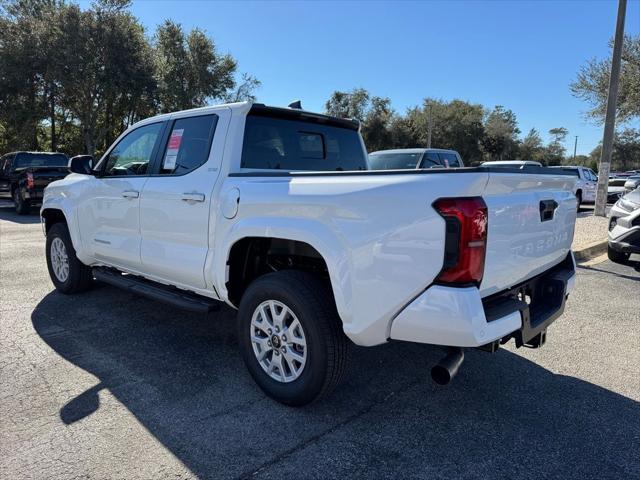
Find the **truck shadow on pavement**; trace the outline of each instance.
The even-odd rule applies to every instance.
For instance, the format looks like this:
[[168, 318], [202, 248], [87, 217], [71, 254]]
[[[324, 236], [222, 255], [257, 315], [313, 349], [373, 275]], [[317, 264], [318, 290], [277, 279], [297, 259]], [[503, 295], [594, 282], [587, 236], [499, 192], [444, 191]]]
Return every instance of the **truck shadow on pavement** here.
[[[285, 407], [266, 398], [253, 383], [238, 355], [233, 311], [225, 309], [208, 317], [183, 312], [106, 286], [72, 298], [52, 292], [41, 301], [32, 314], [33, 325], [41, 338], [60, 356], [97, 377], [98, 383], [60, 406], [60, 420], [69, 425], [90, 416], [109, 414], [100, 410], [100, 395], [107, 389], [154, 436], [196, 476], [206, 478], [278, 477], [287, 478], [367, 477], [478, 478], [484, 477], [629, 478], [640, 472], [640, 461], [637, 452], [640, 424], [640, 403], [582, 380], [553, 373], [519, 355], [503, 350], [494, 355], [470, 350], [458, 378], [449, 387], [437, 387], [429, 380], [429, 367], [443, 354], [440, 348], [399, 342], [368, 349], [354, 347], [349, 374], [330, 398], [301, 410]], [[119, 424], [120, 419], [105, 418], [105, 425]]]
[[35, 207], [30, 210], [30, 214], [26, 215], [20, 215], [16, 213], [13, 203], [6, 203], [0, 199], [0, 220], [6, 221], [19, 224], [33, 224], [40, 223], [40, 217], [38, 213], [38, 207]]

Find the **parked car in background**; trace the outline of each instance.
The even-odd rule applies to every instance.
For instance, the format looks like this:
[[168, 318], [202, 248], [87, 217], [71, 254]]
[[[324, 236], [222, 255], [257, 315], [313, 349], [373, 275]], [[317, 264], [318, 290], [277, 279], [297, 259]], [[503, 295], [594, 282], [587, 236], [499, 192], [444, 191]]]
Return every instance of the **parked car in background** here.
[[60, 153], [34, 152], [19, 151], [6, 154], [0, 158], [0, 195], [9, 196], [13, 199], [17, 214], [27, 214], [31, 206], [40, 204], [42, 201], [44, 188], [50, 183], [63, 178], [69, 173], [68, 166], [69, 161], [67, 155]]
[[122, 133], [92, 170], [86, 158], [74, 157], [69, 164], [74, 174], [47, 187], [41, 214], [46, 235], [47, 268], [57, 290], [68, 295], [90, 287], [93, 278], [183, 308], [205, 313], [222, 301], [238, 309], [238, 345], [251, 376], [268, 395], [288, 405], [303, 405], [329, 393], [337, 385], [347, 362], [349, 343], [370, 347], [393, 340], [448, 346], [450, 352], [431, 372], [436, 383], [449, 383], [465, 358], [461, 347], [480, 347], [491, 352], [513, 338], [517, 347], [540, 347], [545, 343], [548, 327], [561, 315], [575, 280], [575, 264], [571, 250], [576, 215], [572, 190], [575, 177], [544, 167], [517, 175], [486, 168], [370, 171], [358, 122], [297, 110], [244, 102], [172, 113], [143, 120]]
[[611, 209], [609, 218], [608, 247], [608, 255], [611, 260], [619, 263], [627, 261], [632, 253], [640, 253], [640, 187], [636, 189], [620, 198]]
[[595, 203], [598, 178], [596, 174], [589, 168], [581, 166], [554, 166], [553, 168], [557, 168], [574, 175], [578, 178], [574, 192], [578, 203], [578, 210], [582, 204]]
[[634, 190], [640, 186], [640, 175], [633, 175], [629, 177], [628, 176], [626, 181], [624, 184], [624, 188], [625, 194], [630, 192]]
[[371, 170], [419, 169], [438, 168], [445, 168], [464, 167], [463, 162], [458, 152], [454, 150], [439, 149], [431, 148], [413, 148], [411, 149], [398, 149], [377, 151], [369, 154], [369, 164]]
[[627, 177], [618, 177], [620, 176], [608, 179], [608, 184], [607, 203], [613, 203], [617, 202], [620, 197], [625, 194], [625, 188], [624, 186], [627, 180]]
[[487, 167], [496, 167], [515, 168], [538, 167], [542, 167], [542, 164], [540, 162], [528, 160], [502, 160], [498, 161], [491, 161], [483, 162], [480, 166]]

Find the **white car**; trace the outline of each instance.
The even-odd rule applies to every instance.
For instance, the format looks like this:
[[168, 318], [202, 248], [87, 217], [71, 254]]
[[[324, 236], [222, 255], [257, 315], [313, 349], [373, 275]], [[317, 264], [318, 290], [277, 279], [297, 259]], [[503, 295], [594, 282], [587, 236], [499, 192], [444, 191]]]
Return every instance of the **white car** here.
[[640, 187], [625, 195], [621, 198], [612, 206], [609, 217], [608, 248], [608, 255], [609, 259], [615, 262], [620, 263], [626, 262], [632, 253], [636, 253], [640, 254]]
[[413, 148], [409, 149], [402, 149], [384, 150], [373, 152], [369, 154], [370, 170], [417, 169], [442, 168], [448, 168], [465, 167], [462, 159], [457, 151], [453, 150], [430, 148]]
[[626, 181], [624, 184], [624, 193], [628, 193], [634, 190], [640, 186], [640, 175], [633, 175], [629, 177], [628, 176]]
[[592, 169], [581, 166], [554, 166], [553, 168], [558, 168], [563, 170], [576, 176], [578, 180], [577, 180], [574, 193], [575, 193], [578, 203], [578, 207], [579, 209], [582, 203], [589, 204], [595, 203], [596, 197], [598, 177]]
[[548, 168], [532, 173], [496, 173], [483, 168], [391, 171], [367, 171], [367, 154], [356, 122], [294, 109], [239, 103], [178, 112], [150, 118], [133, 125], [116, 140], [92, 170], [86, 156], [70, 160], [71, 175], [46, 187], [41, 215], [46, 236], [46, 258], [51, 279], [59, 292], [70, 295], [90, 287], [94, 279], [190, 310], [206, 312], [223, 302], [238, 310], [238, 340], [243, 359], [253, 378], [268, 395], [288, 405], [303, 405], [328, 393], [338, 382], [345, 367], [349, 343], [370, 347], [394, 340], [449, 346], [451, 352], [431, 371], [436, 382], [447, 383], [455, 374], [463, 358], [463, 346], [492, 350], [512, 338], [518, 346], [540, 347], [545, 341], [547, 328], [562, 312], [576, 275], [571, 246], [576, 216], [573, 177]]

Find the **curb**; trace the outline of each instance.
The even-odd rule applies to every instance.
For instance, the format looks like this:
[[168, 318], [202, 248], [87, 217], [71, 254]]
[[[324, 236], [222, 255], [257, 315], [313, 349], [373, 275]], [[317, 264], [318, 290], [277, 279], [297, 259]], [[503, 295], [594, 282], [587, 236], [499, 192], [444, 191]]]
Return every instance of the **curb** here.
[[608, 242], [606, 239], [601, 241], [593, 242], [580, 249], [573, 250], [575, 261], [579, 263], [585, 262], [603, 254], [606, 253], [607, 249]]

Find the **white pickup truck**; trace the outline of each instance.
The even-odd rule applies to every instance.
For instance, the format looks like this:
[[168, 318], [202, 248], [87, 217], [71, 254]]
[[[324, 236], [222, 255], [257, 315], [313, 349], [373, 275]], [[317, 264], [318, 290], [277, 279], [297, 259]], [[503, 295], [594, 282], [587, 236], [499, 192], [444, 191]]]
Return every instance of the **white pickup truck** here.
[[241, 353], [251, 376], [268, 395], [288, 405], [303, 405], [330, 392], [342, 375], [350, 342], [367, 347], [394, 340], [449, 346], [449, 353], [431, 371], [435, 381], [447, 384], [463, 361], [463, 346], [493, 351], [513, 337], [517, 346], [539, 347], [544, 344], [547, 328], [561, 313], [574, 282], [575, 267], [571, 249], [576, 213], [575, 176], [544, 168], [521, 170], [478, 168], [370, 171], [358, 123], [294, 109], [269, 107], [259, 104], [237, 103], [162, 115], [139, 122], [122, 134], [94, 167], [86, 156], [70, 160], [71, 175], [47, 186], [41, 211], [49, 272], [56, 289], [67, 295], [85, 290], [97, 279], [190, 310], [207, 312], [223, 302], [238, 310], [238, 336]]

